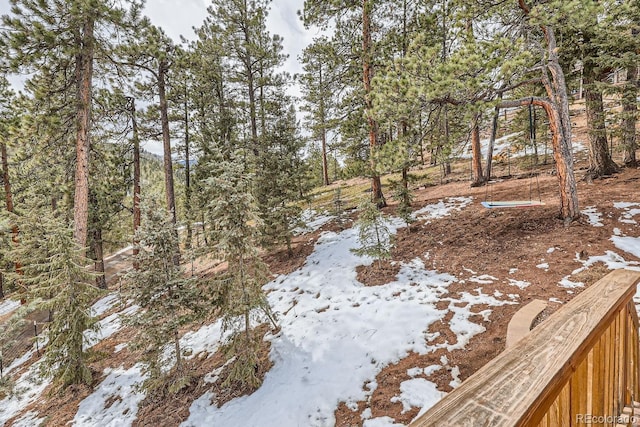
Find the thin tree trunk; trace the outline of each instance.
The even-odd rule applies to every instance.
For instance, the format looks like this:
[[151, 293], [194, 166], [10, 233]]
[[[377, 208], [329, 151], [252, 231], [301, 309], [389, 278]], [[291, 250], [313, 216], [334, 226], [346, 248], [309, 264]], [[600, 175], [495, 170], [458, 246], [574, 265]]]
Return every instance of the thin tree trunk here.
[[[175, 198], [172, 158], [169, 129], [168, 108], [166, 96], [166, 73], [168, 70], [168, 65], [165, 59], [159, 61], [157, 80], [158, 78], [158, 85], [160, 106], [164, 159], [165, 188], [167, 208], [171, 215], [172, 223], [175, 229], [177, 222], [177, 216]], [[179, 244], [176, 248], [176, 252], [173, 260], [175, 265], [179, 265], [180, 257]], [[177, 228], [175, 232], [177, 237]]]
[[177, 219], [175, 202], [174, 181], [169, 127], [168, 110], [166, 95], [166, 73], [168, 70], [168, 65], [165, 60], [161, 60], [158, 69], [158, 83], [160, 106], [163, 149], [166, 201], [168, 211], [171, 213], [173, 225], [177, 224]]
[[188, 93], [185, 85], [184, 115], [185, 137], [185, 208], [187, 221], [186, 224], [187, 235], [185, 245], [188, 250], [192, 247], [192, 218], [191, 214], [192, 210], [191, 203], [191, 190], [190, 167], [190, 132], [189, 125], [188, 102]]
[[608, 147], [603, 99], [601, 90], [595, 87], [596, 81], [595, 71], [591, 67], [587, 65], [584, 72], [585, 78], [585, 86], [584, 91], [586, 110], [587, 123], [589, 130], [589, 160], [590, 166], [586, 176], [589, 179], [593, 179], [618, 172], [618, 166], [612, 161]]
[[[324, 98], [321, 96], [319, 106], [319, 111], [321, 131], [321, 140], [322, 162], [323, 182], [324, 186], [329, 185], [328, 167], [327, 154], [327, 139], [326, 122], [325, 111]], [[322, 63], [319, 66], [319, 86], [323, 88]]]
[[[444, 107], [444, 130], [445, 146], [449, 148], [450, 140], [450, 131], [448, 119], [448, 109], [446, 105]], [[443, 164], [443, 171], [445, 177], [451, 174], [451, 165], [450, 160], [448, 156], [442, 160]]]
[[471, 185], [473, 187], [481, 186], [484, 182], [484, 177], [482, 171], [482, 158], [480, 138], [480, 130], [479, 126], [480, 118], [480, 113], [475, 113], [472, 122], [471, 140], [472, 152], [472, 173], [473, 179]]
[[[247, 81], [247, 85], [249, 101], [250, 125], [252, 148], [253, 153], [257, 158], [259, 155], [259, 144], [257, 118], [257, 109], [255, 95], [255, 73], [253, 67], [253, 58], [251, 58], [249, 53], [245, 53], [246, 57], [243, 58], [244, 62]], [[250, 46], [252, 42], [250, 35], [248, 31], [248, 26], [244, 26], [244, 39], [246, 46]], [[242, 17], [243, 22], [247, 22], [249, 18], [247, 15], [247, 3], [245, 0], [243, 14], [246, 15]]]
[[[13, 197], [8, 165], [8, 154], [6, 146], [4, 143], [0, 143], [0, 147], [2, 168], [2, 175], [4, 184], [6, 208], [9, 213], [13, 213], [14, 211]], [[19, 229], [15, 221], [12, 221], [11, 231], [13, 244], [16, 245], [19, 243]], [[17, 260], [14, 263], [14, 267], [16, 274], [20, 276], [23, 274], [21, 261]]]
[[174, 333], [174, 345], [176, 356], [176, 368], [179, 372], [182, 368], [182, 358], [180, 344], [179, 335], [177, 329]]
[[74, 204], [73, 218], [74, 222], [74, 239], [81, 248], [86, 249], [88, 230], [89, 198], [89, 170], [92, 84], [94, 49], [94, 31], [95, 17], [90, 9], [86, 14], [84, 23], [82, 28], [77, 30], [75, 43], [79, 50], [75, 60], [76, 101], [76, 158]]
[[[133, 254], [135, 258], [139, 254], [138, 243], [135, 235], [141, 224], [141, 214], [140, 205], [141, 187], [140, 150], [140, 146], [136, 114], [135, 99], [130, 97], [130, 110], [132, 122], [133, 154], [134, 171], [133, 180], [133, 231], [134, 235], [133, 244]], [[136, 271], [139, 267], [139, 263], [135, 260], [133, 266]]]
[[630, 167], [637, 167], [638, 163], [636, 157], [637, 144], [636, 131], [637, 116], [638, 74], [638, 66], [634, 64], [627, 68], [627, 79], [623, 91], [622, 101], [624, 117], [622, 126], [624, 145], [624, 154], [623, 161], [625, 166]]
[[94, 267], [94, 271], [99, 274], [96, 278], [96, 284], [98, 288], [103, 289], [107, 289], [107, 284], [105, 274], [105, 270], [104, 255], [103, 246], [102, 231], [101, 227], [96, 227], [93, 231], [93, 237]]
[[372, 201], [379, 207], [384, 207], [387, 205], [382, 190], [381, 180], [379, 175], [376, 171], [376, 166], [375, 155], [378, 143], [378, 126], [371, 114], [372, 105], [371, 94], [371, 80], [373, 76], [373, 69], [371, 64], [372, 56], [372, 40], [370, 23], [372, 3], [371, 0], [363, 0], [362, 7], [363, 12], [362, 15], [363, 34], [362, 43], [363, 67], [363, 80], [365, 92], [365, 105], [369, 130], [370, 165], [372, 176], [371, 186], [372, 192]]
[[[495, 141], [496, 139], [498, 126], [499, 116], [499, 107], [495, 107], [492, 123], [491, 133], [490, 137], [487, 151], [485, 177], [485, 181], [490, 181], [492, 173], [492, 161]], [[499, 96], [500, 101], [502, 98], [502, 93]]]

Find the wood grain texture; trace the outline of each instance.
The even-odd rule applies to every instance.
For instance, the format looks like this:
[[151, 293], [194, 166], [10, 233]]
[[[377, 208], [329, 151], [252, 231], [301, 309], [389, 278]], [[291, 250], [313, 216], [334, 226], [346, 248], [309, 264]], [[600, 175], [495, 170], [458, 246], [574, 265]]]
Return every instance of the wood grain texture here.
[[[606, 347], [612, 342], [610, 329], [621, 311], [626, 311], [640, 281], [640, 272], [618, 270], [611, 273], [587, 289], [555, 313], [510, 349], [506, 350], [469, 378], [411, 425], [415, 427], [437, 426], [534, 426], [541, 423], [568, 383], [578, 386], [586, 386], [590, 374], [593, 385], [605, 382], [605, 373], [595, 366], [605, 362], [607, 352]], [[634, 372], [629, 377], [631, 385], [629, 394], [637, 396], [637, 358], [633, 365]], [[638, 357], [637, 327], [627, 350], [630, 356]], [[571, 403], [572, 416], [583, 404], [582, 399], [572, 394], [567, 398]], [[592, 400], [593, 409], [604, 413], [604, 400], [596, 402]], [[593, 358], [592, 371], [583, 367], [590, 352]], [[572, 377], [578, 369], [578, 378]]]

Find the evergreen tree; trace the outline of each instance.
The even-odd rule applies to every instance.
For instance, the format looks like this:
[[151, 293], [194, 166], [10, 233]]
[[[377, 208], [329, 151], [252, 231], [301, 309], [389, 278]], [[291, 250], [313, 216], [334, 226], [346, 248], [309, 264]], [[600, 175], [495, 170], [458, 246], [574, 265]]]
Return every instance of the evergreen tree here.
[[266, 136], [264, 148], [259, 159], [258, 168], [261, 172], [256, 178], [255, 184], [257, 195], [257, 199], [262, 225], [259, 229], [262, 243], [271, 246], [278, 243], [285, 243], [290, 257], [292, 253], [291, 242], [294, 228], [299, 225], [300, 207], [296, 203], [308, 189], [304, 183], [306, 174], [305, 165], [300, 156], [304, 141], [296, 132], [295, 110], [282, 111], [281, 119], [277, 120]]
[[87, 243], [89, 211], [89, 163], [91, 144], [93, 80], [97, 57], [110, 57], [104, 54], [113, 47], [98, 35], [96, 29], [105, 26], [110, 32], [125, 28], [128, 17], [138, 15], [140, 3], [130, 0], [127, 9], [110, 0], [97, 0], [89, 2], [77, 0], [63, 2], [55, 0], [32, 1], [28, 0], [11, 0], [13, 16], [2, 16], [3, 25], [9, 29], [3, 33], [1, 45], [7, 51], [11, 66], [15, 69], [36, 73], [30, 81], [32, 93], [47, 103], [49, 97], [63, 101], [64, 110], [52, 109], [59, 118], [61, 112], [68, 115], [60, 121], [69, 127], [63, 131], [73, 135], [75, 143], [74, 201], [73, 208], [74, 239], [83, 249]]
[[258, 229], [261, 225], [255, 200], [251, 193], [251, 177], [243, 160], [245, 154], [239, 151], [220, 164], [221, 174], [206, 181], [206, 190], [210, 198], [209, 214], [208, 221], [211, 228], [209, 241], [216, 255], [228, 263], [227, 270], [217, 280], [217, 287], [220, 298], [223, 317], [223, 329], [233, 331], [227, 348], [227, 356], [234, 359], [225, 385], [239, 384], [257, 388], [260, 381], [255, 371], [258, 361], [258, 348], [262, 338], [254, 333], [251, 321], [261, 321], [265, 316], [275, 325], [274, 320], [265, 296], [261, 288], [270, 278], [267, 266], [260, 258], [257, 245]]
[[[148, 376], [143, 386], [149, 390], [163, 393], [166, 389], [170, 392], [176, 392], [189, 382], [190, 376], [183, 368], [181, 347], [179, 337], [179, 329], [199, 316], [203, 310], [201, 296], [194, 278], [187, 278], [182, 268], [174, 264], [173, 260], [177, 239], [172, 217], [164, 210], [152, 205], [143, 211], [144, 218], [135, 238], [139, 250], [134, 261], [138, 267], [127, 276], [126, 294], [141, 308], [137, 313], [128, 318], [128, 324], [138, 332], [131, 347], [143, 349], [144, 369]], [[171, 357], [167, 359], [165, 349], [168, 344], [172, 349]], [[175, 359], [174, 369], [169, 371]]]
[[52, 212], [48, 206], [40, 206], [33, 198], [26, 202], [29, 208], [27, 215], [18, 217], [18, 222], [21, 232], [20, 243], [8, 254], [12, 259], [23, 260], [23, 273], [19, 278], [27, 288], [28, 301], [35, 308], [53, 313], [53, 319], [48, 325], [47, 332], [48, 340], [43, 366], [44, 375], [52, 375], [59, 386], [65, 387], [72, 384], [91, 384], [92, 376], [87, 363], [89, 351], [84, 348], [85, 340], [84, 331], [95, 329], [96, 323], [90, 312], [91, 304], [101, 291], [93, 285], [95, 277], [86, 267], [89, 262], [75, 240], [73, 232], [58, 212]]
[[313, 139], [320, 141], [322, 173], [322, 181], [323, 185], [329, 185], [328, 142], [328, 133], [335, 127], [333, 123], [337, 112], [337, 93], [339, 89], [339, 63], [337, 54], [334, 45], [324, 37], [316, 40], [304, 50], [301, 60], [303, 64], [304, 74], [299, 77], [302, 87], [304, 105], [302, 110], [308, 113], [305, 117]]
[[[343, 2], [331, 1], [305, 0], [303, 18], [306, 26], [319, 25], [326, 26], [328, 22], [334, 22], [336, 27], [336, 33], [348, 34], [348, 43], [358, 52], [361, 74], [360, 108], [364, 108], [364, 115], [366, 119], [367, 135], [369, 154], [369, 172], [371, 176], [372, 198], [379, 207], [386, 206], [380, 178], [375, 163], [375, 153], [383, 142], [379, 134], [379, 126], [373, 114], [372, 95], [372, 84], [377, 56], [374, 34], [377, 25], [375, 9], [382, 6], [370, 0]], [[358, 28], [361, 35], [358, 44], [352, 35], [353, 31], [345, 31], [355, 24]]]
[[[131, 34], [129, 42], [119, 50], [120, 64], [129, 66], [141, 72], [148, 77], [145, 81], [137, 81], [137, 88], [140, 95], [153, 103], [158, 100], [158, 104], [152, 104], [148, 110], [149, 136], [154, 138], [160, 133], [163, 146], [163, 158], [166, 208], [171, 215], [174, 225], [177, 224], [176, 198], [174, 178], [167, 86], [170, 72], [175, 63], [175, 52], [176, 48], [172, 40], [159, 28], [151, 24], [146, 18], [138, 22], [137, 31]], [[175, 247], [174, 263], [179, 264], [179, 246]], [[160, 132], [156, 131], [158, 123]]]
[[381, 260], [389, 259], [391, 255], [391, 234], [385, 223], [384, 217], [377, 207], [376, 204], [369, 200], [364, 200], [358, 208], [359, 214], [356, 224], [358, 228], [360, 247], [352, 250], [355, 254], [373, 257], [379, 269]]

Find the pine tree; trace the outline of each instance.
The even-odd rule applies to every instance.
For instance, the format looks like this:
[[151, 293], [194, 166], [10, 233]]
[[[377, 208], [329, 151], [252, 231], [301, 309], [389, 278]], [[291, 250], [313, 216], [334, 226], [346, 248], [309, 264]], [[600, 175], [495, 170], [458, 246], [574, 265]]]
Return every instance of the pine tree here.
[[391, 258], [391, 234], [385, 223], [384, 217], [377, 207], [376, 204], [369, 200], [364, 200], [358, 208], [359, 214], [356, 224], [358, 228], [360, 247], [352, 250], [355, 254], [371, 256], [376, 262], [379, 269], [381, 260], [385, 260]]
[[[166, 391], [173, 392], [180, 390], [190, 379], [189, 373], [183, 370], [182, 355], [179, 337], [179, 328], [199, 317], [203, 310], [201, 297], [195, 278], [188, 278], [181, 267], [175, 265], [173, 261], [177, 239], [172, 217], [163, 209], [159, 209], [156, 205], [143, 209], [143, 221], [136, 235], [138, 251], [134, 261], [138, 267], [127, 276], [126, 294], [136, 304], [140, 306], [140, 310], [128, 318], [127, 322], [138, 332], [131, 347], [143, 349], [144, 370], [148, 375], [143, 386], [150, 391], [162, 393]], [[172, 357], [166, 359], [165, 350], [169, 344], [172, 348]]]
[[258, 359], [258, 347], [262, 337], [256, 335], [252, 328], [252, 321], [261, 321], [265, 316], [275, 325], [267, 300], [261, 288], [270, 279], [267, 266], [260, 258], [257, 245], [258, 229], [261, 225], [255, 200], [251, 193], [251, 176], [243, 161], [245, 154], [239, 150], [220, 165], [222, 172], [219, 176], [209, 178], [206, 182], [206, 190], [211, 200], [209, 208], [208, 221], [211, 226], [209, 241], [215, 254], [228, 263], [227, 270], [217, 279], [217, 287], [223, 315], [223, 329], [233, 331], [226, 348], [228, 357], [234, 359], [225, 385], [239, 384], [257, 388], [261, 380], [255, 375]]
[[[279, 243], [285, 243], [289, 256], [293, 255], [291, 243], [294, 228], [298, 226], [301, 209], [295, 202], [301, 198], [301, 193], [306, 193], [308, 189], [300, 186], [306, 175], [305, 163], [300, 159], [304, 141], [296, 132], [295, 111], [291, 108], [285, 111], [286, 103], [279, 107], [282, 109], [281, 118], [276, 121], [265, 137], [265, 143], [258, 162], [258, 168], [261, 172], [256, 178], [255, 185], [256, 189], [258, 206], [262, 224], [259, 230], [261, 234], [261, 242], [268, 246], [272, 246]], [[284, 97], [283, 102], [289, 101]]]
[[97, 57], [112, 47], [98, 36], [96, 28], [103, 25], [111, 30], [123, 29], [127, 17], [138, 13], [141, 4], [131, 0], [128, 10], [116, 6], [115, 2], [105, 0], [88, 2], [77, 0], [62, 2], [55, 0], [32, 1], [28, 0], [11, 0], [13, 16], [2, 16], [2, 23], [10, 30], [3, 33], [1, 45], [6, 50], [13, 69], [35, 72], [36, 76], [30, 80], [31, 88], [40, 99], [46, 100], [66, 93], [69, 97], [58, 97], [65, 100], [66, 113], [70, 116], [61, 121], [73, 117], [73, 124], [66, 131], [73, 135], [75, 143], [74, 197], [73, 210], [74, 238], [83, 249], [87, 243], [89, 211], [89, 163], [91, 144], [93, 80]]
[[18, 217], [21, 234], [20, 244], [8, 254], [13, 259], [24, 260], [23, 273], [19, 278], [28, 289], [27, 298], [33, 307], [39, 310], [46, 310], [53, 314], [53, 319], [48, 325], [47, 332], [48, 340], [43, 366], [44, 375], [52, 375], [59, 386], [65, 387], [72, 384], [91, 384], [92, 376], [87, 363], [90, 351], [84, 348], [85, 340], [85, 331], [95, 329], [96, 323], [90, 312], [90, 307], [93, 301], [102, 292], [93, 285], [96, 276], [87, 269], [89, 261], [84, 255], [83, 249], [78, 246], [71, 229], [66, 223], [59, 212], [52, 212], [48, 206], [40, 206], [32, 199], [26, 202], [29, 208], [27, 215]]
[[[169, 114], [169, 106], [167, 90], [169, 75], [175, 63], [175, 54], [176, 48], [172, 40], [159, 28], [152, 25], [147, 19], [143, 19], [138, 22], [137, 31], [131, 34], [131, 40], [119, 49], [119, 65], [128, 66], [149, 76], [146, 80], [137, 82], [137, 88], [141, 95], [151, 101], [159, 100], [157, 104], [151, 105], [148, 111], [150, 126], [155, 130], [158, 123], [163, 146], [163, 158], [166, 208], [171, 215], [174, 225], [177, 224], [177, 214], [171, 139], [171, 134]], [[179, 246], [175, 247], [174, 263], [179, 264]], [[150, 131], [151, 134], [158, 135], [155, 131]]]
[[305, 118], [314, 139], [320, 141], [320, 145], [322, 172], [322, 182], [325, 186], [330, 184], [329, 167], [327, 154], [328, 148], [328, 133], [336, 126], [332, 124], [337, 113], [337, 93], [339, 89], [339, 62], [335, 47], [327, 38], [323, 37], [316, 40], [304, 50], [302, 58], [304, 73], [300, 78], [302, 86], [304, 104], [303, 109], [307, 114]]
[[360, 76], [362, 84], [360, 94], [360, 107], [364, 109], [364, 114], [366, 121], [369, 156], [369, 173], [371, 177], [372, 195], [373, 201], [380, 207], [387, 206], [382, 190], [381, 182], [375, 162], [375, 153], [383, 142], [380, 137], [378, 124], [375, 119], [373, 112], [372, 97], [372, 87], [371, 83], [374, 76], [375, 64], [377, 52], [373, 34], [376, 27], [374, 4], [379, 7], [378, 3], [370, 0], [363, 0], [359, 2], [322, 1], [312, 0], [305, 0], [303, 18], [306, 26], [319, 25], [326, 26], [328, 22], [334, 21], [336, 25], [336, 33], [347, 28], [355, 23], [360, 26], [359, 30], [361, 35], [358, 43], [354, 40], [352, 31], [348, 31], [348, 39], [351, 46], [357, 50], [360, 62], [361, 72]]

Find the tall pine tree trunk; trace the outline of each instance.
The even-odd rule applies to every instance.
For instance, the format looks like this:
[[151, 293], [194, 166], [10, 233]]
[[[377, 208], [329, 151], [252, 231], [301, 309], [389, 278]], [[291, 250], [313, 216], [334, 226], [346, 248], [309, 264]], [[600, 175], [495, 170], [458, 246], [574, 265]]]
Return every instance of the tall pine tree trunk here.
[[[167, 208], [171, 215], [172, 222], [175, 228], [177, 222], [177, 218], [173, 172], [172, 158], [169, 129], [168, 108], [166, 94], [166, 74], [168, 70], [167, 60], [163, 59], [159, 61], [157, 80], [158, 80], [158, 85], [163, 145], [164, 163], [165, 187]], [[180, 259], [180, 255], [179, 244], [175, 249], [175, 255], [173, 260], [175, 265], [179, 265]], [[175, 231], [177, 236], [177, 227]]]
[[191, 199], [191, 182], [190, 171], [191, 167], [190, 162], [190, 132], [189, 125], [188, 102], [188, 94], [185, 86], [184, 116], [185, 136], [185, 209], [187, 221], [186, 226], [187, 234], [185, 246], [189, 250], [192, 246], [192, 221], [193, 223], [191, 212], [192, 214]]
[[[568, 223], [578, 218], [580, 215], [575, 178], [573, 168], [573, 156], [571, 140], [571, 125], [567, 89], [565, 77], [559, 61], [557, 44], [553, 27], [542, 25], [541, 29], [546, 43], [546, 63], [542, 75], [542, 80], [550, 102], [543, 105], [535, 104], [543, 107], [549, 118], [551, 131], [553, 136], [554, 157], [556, 161], [557, 174], [559, 181], [561, 201], [561, 211], [560, 216]], [[524, 0], [518, 0], [519, 6], [527, 16], [531, 11]]]
[[372, 0], [363, 0], [362, 7], [362, 18], [363, 32], [362, 45], [363, 67], [363, 80], [365, 92], [365, 105], [369, 130], [370, 163], [372, 178], [371, 184], [372, 194], [372, 201], [379, 207], [386, 207], [386, 202], [382, 190], [381, 180], [379, 175], [376, 171], [376, 166], [375, 155], [378, 143], [378, 126], [373, 117], [372, 118], [371, 80], [373, 76], [372, 59], [372, 51], [371, 18]]
[[480, 118], [480, 113], [475, 113], [472, 122], [471, 138], [472, 154], [472, 181], [471, 186], [474, 187], [481, 186], [484, 181], [484, 176], [482, 172], [482, 158], [480, 138], [480, 130], [479, 126]]
[[[328, 167], [327, 152], [327, 140], [326, 117], [324, 98], [322, 96], [319, 101], [319, 115], [321, 130], [322, 173], [323, 179], [323, 183], [325, 186], [329, 185]], [[322, 63], [319, 66], [319, 86], [323, 88]]]
[[[486, 159], [485, 180], [487, 182], [491, 180], [492, 170], [492, 161], [495, 141], [497, 136], [498, 125], [499, 117], [499, 107], [496, 106], [494, 112], [492, 123], [491, 133], [488, 146]], [[500, 101], [502, 98], [502, 93], [499, 96]]]
[[159, 99], [160, 105], [161, 123], [163, 146], [163, 153], [165, 184], [166, 200], [167, 208], [171, 215], [174, 226], [177, 222], [173, 172], [168, 113], [168, 108], [166, 94], [166, 74], [168, 70], [168, 65], [165, 59], [159, 62], [157, 79], [158, 83]]
[[93, 231], [93, 239], [92, 237], [94, 248], [93, 247], [94, 257], [94, 271], [99, 274], [96, 278], [96, 285], [101, 289], [107, 289], [107, 284], [105, 274], [104, 252], [103, 249], [102, 228], [98, 226]]
[[89, 167], [92, 87], [94, 49], [94, 32], [95, 18], [93, 9], [85, 12], [83, 27], [76, 30], [75, 41], [78, 52], [75, 58], [76, 105], [76, 158], [74, 204], [73, 218], [74, 222], [74, 239], [81, 248], [85, 248], [87, 243], [89, 207]]
[[[134, 259], [139, 254], [139, 250], [137, 247], [138, 242], [134, 235], [136, 233], [141, 224], [141, 214], [140, 203], [141, 189], [140, 150], [140, 146], [137, 122], [136, 114], [135, 99], [130, 97], [130, 111], [132, 123], [133, 155], [133, 229], [134, 237], [133, 244], [133, 251]], [[135, 260], [133, 266], [136, 271], [139, 267], [139, 263]]]
[[638, 67], [636, 64], [627, 67], [627, 79], [623, 91], [622, 101], [624, 117], [622, 126], [624, 150], [624, 156], [623, 161], [625, 166], [630, 167], [638, 167], [636, 156], [637, 143], [636, 132], [637, 115], [638, 111], [637, 106], [638, 84]]
[[586, 62], [584, 72], [584, 91], [587, 123], [589, 131], [589, 161], [590, 165], [586, 177], [592, 179], [613, 174], [618, 172], [618, 167], [612, 160], [609, 152], [606, 133], [606, 129], [605, 116], [602, 92], [596, 85], [598, 80], [595, 74], [595, 69]]
[[[13, 197], [9, 173], [8, 160], [8, 154], [6, 146], [4, 143], [0, 143], [1, 160], [2, 168], [2, 176], [4, 185], [6, 208], [8, 212], [13, 213], [14, 211]], [[17, 225], [14, 221], [11, 227], [12, 239], [14, 245], [17, 245], [19, 241], [19, 229]], [[17, 260], [14, 263], [14, 268], [17, 275], [23, 275], [21, 261]]]

